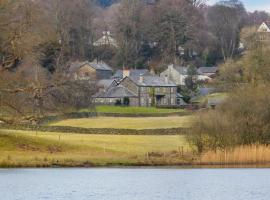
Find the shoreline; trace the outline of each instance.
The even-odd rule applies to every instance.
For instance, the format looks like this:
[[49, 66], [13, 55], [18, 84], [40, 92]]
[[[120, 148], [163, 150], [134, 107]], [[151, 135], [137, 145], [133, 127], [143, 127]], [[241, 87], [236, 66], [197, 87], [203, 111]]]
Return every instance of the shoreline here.
[[270, 163], [268, 164], [216, 164], [190, 164], [168, 165], [146, 165], [148, 164], [142, 165], [135, 165], [137, 164], [131, 165], [125, 165], [121, 164], [109, 165], [111, 164], [105, 165], [71, 165], [58, 165], [38, 166], [26, 166], [20, 165], [8, 166], [6, 167], [0, 166], [0, 170], [3, 169], [76, 169], [74, 168], [81, 169], [100, 169], [104, 168], [115, 169], [142, 169], [140, 168], [149, 169], [270, 169]]

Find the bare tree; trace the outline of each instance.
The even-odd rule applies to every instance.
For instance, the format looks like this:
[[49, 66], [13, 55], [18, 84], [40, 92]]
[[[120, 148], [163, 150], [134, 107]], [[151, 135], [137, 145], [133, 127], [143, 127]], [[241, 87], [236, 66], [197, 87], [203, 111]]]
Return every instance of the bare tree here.
[[240, 32], [243, 24], [243, 20], [246, 12], [242, 4], [238, 1], [231, 0], [226, 2], [221, 2], [215, 5], [209, 9], [208, 16], [209, 23], [210, 29], [216, 38], [218, 44], [224, 61], [232, 58], [235, 54], [238, 47], [239, 43]]

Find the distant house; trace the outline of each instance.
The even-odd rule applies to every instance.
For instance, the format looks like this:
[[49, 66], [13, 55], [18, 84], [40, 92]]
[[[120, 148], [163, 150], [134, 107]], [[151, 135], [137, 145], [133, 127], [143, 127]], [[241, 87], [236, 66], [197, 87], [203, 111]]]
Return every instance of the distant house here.
[[92, 62], [85, 61], [83, 62], [75, 62], [71, 63], [69, 69], [69, 73], [72, 78], [76, 80], [86, 80], [90, 79], [93, 80], [110, 79], [113, 73], [113, 71], [110, 66], [109, 66], [105, 63], [102, 61], [96, 61], [96, 60]]
[[170, 65], [169, 65], [167, 69], [160, 74], [161, 77], [163, 78], [168, 77], [170, 81], [174, 82], [176, 85], [180, 86], [184, 86], [185, 84], [185, 80], [188, 75], [188, 68], [186, 67], [179, 66], [172, 64]]
[[105, 91], [95, 95], [94, 98], [96, 103], [109, 104], [115, 104], [116, 102], [120, 102], [124, 105], [137, 106], [145, 106], [143, 107], [158, 106], [171, 107], [177, 105], [177, 86], [167, 78], [163, 78], [158, 76], [148, 75], [141, 75], [139, 76], [126, 76], [119, 82], [117, 86], [110, 87]]
[[214, 77], [218, 71], [218, 67], [202, 67], [198, 68], [198, 75], [203, 75], [209, 77]]
[[261, 41], [270, 41], [270, 22], [263, 22], [259, 27], [257, 30], [258, 34], [258, 40]]
[[259, 27], [257, 31], [260, 32], [266, 32], [270, 33], [270, 22], [263, 22]]
[[94, 41], [93, 45], [98, 47], [103, 46], [112, 46], [116, 48], [118, 47], [116, 40], [112, 37], [110, 31], [103, 31], [103, 36], [95, 42]]
[[[171, 64], [172, 65], [169, 65], [167, 69], [160, 74], [160, 76], [164, 78], [167, 77], [178, 86], [184, 86], [185, 84], [185, 80], [188, 76], [188, 67], [184, 67]], [[211, 81], [213, 76], [217, 73], [218, 68], [216, 67], [202, 67], [197, 70], [197, 74], [196, 79], [199, 81]]]

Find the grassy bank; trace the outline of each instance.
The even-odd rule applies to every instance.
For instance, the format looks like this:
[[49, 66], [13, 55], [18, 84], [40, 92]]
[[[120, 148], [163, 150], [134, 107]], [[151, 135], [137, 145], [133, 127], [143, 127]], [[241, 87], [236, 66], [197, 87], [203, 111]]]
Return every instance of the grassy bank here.
[[55, 133], [20, 131], [1, 130], [0, 135], [0, 167], [38, 167], [61, 166], [99, 166], [122, 165], [126, 166], [147, 165], [172, 165], [186, 162], [183, 158], [182, 153], [190, 151], [184, 136], [139, 136], [95, 135]]
[[193, 118], [192, 116], [184, 116], [180, 117], [160, 117], [154, 118], [156, 117], [140, 118], [131, 118], [125, 117], [127, 118], [105, 117], [90, 118], [76, 119], [69, 119], [49, 124], [52, 126], [65, 126], [85, 128], [106, 128], [129, 129], [135, 129], [139, 130], [144, 129], [152, 129], [175, 128], [180, 128], [178, 127], [186, 128], [190, 126], [192, 122]]
[[185, 136], [152, 136], [98, 135], [75, 134], [39, 132], [0, 130], [0, 167], [50, 167], [54, 166], [71, 167], [111, 166], [140, 166], [185, 165], [207, 167], [213, 166], [218, 167], [268, 166], [270, 165], [270, 147], [261, 145], [243, 146], [224, 151], [212, 151], [206, 152], [199, 156], [192, 153], [192, 150], [186, 141]]

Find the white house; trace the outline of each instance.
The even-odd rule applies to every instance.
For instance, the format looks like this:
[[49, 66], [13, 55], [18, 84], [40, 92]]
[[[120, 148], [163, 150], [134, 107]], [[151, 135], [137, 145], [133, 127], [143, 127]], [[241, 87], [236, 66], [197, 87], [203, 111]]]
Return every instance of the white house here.
[[[180, 86], [184, 86], [185, 84], [185, 79], [187, 78], [188, 74], [188, 67], [178, 66], [172, 64], [170, 65], [169, 65], [167, 69], [160, 74], [160, 76], [164, 78], [166, 77], [171, 81], [175, 83], [176, 85]], [[216, 67], [202, 67], [197, 70], [197, 74], [196, 79], [199, 81], [207, 81], [205, 82], [211, 81], [213, 76], [217, 73], [218, 68]]]
[[263, 33], [268, 32], [266, 33], [270, 33], [270, 22], [263, 22], [259, 27], [257, 31], [258, 32]]
[[113, 46], [117, 48], [118, 46], [116, 41], [111, 35], [110, 31], [103, 31], [103, 36], [95, 42], [94, 41], [93, 45], [98, 47], [101, 46], [107, 45], [109, 46]]
[[172, 64], [170, 64], [167, 69], [160, 74], [160, 76], [164, 78], [166, 77], [170, 80], [174, 82], [176, 85], [180, 86], [184, 86], [185, 84], [185, 80], [188, 75], [188, 68], [186, 67], [179, 66]]

